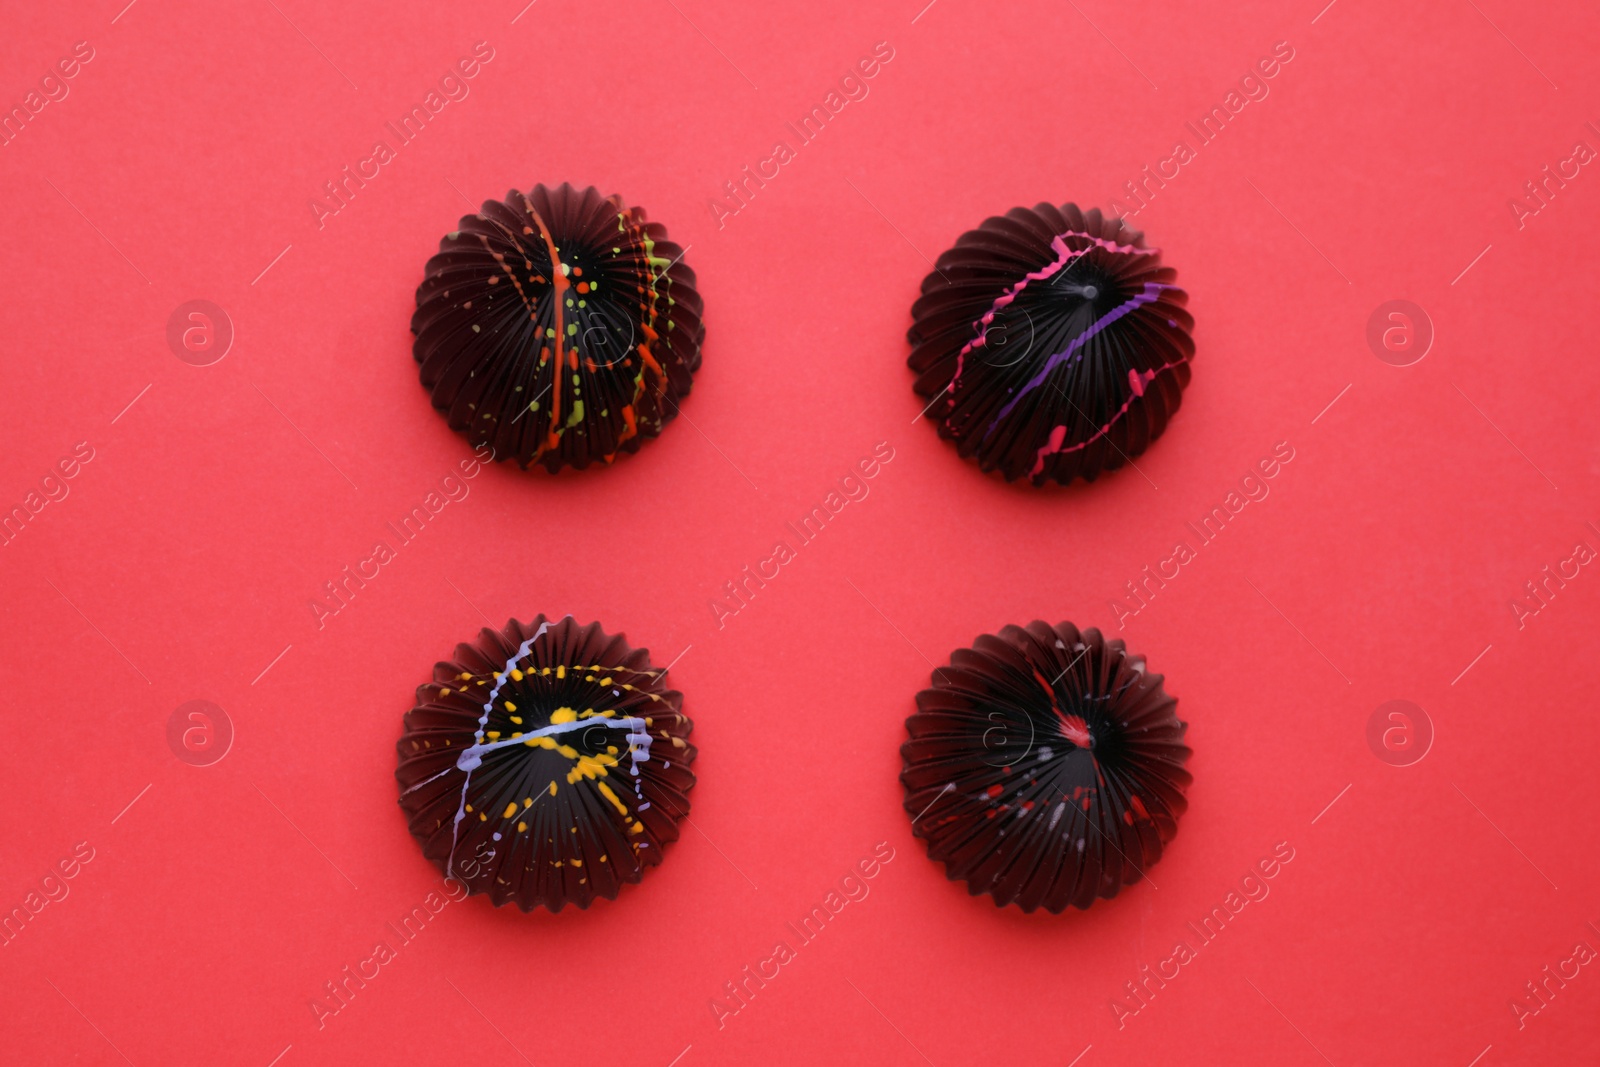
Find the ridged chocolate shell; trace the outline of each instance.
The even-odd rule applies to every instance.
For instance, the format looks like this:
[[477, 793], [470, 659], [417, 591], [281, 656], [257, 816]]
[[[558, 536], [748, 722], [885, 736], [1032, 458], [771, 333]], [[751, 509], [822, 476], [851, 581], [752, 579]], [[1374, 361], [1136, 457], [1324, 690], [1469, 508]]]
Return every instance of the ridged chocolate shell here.
[[660, 224], [647, 222], [643, 208], [625, 206], [621, 198], [563, 184], [554, 191], [538, 184], [527, 195], [512, 189], [503, 202], [490, 201], [441, 240], [439, 253], [428, 260], [411, 325], [421, 380], [435, 406], [474, 447], [490, 446], [496, 459], [513, 458], [524, 468], [536, 463], [553, 472], [566, 465], [581, 468], [635, 451], [673, 419], [699, 365], [704, 331], [694, 274]]
[[1161, 676], [1147, 672], [1143, 658], [1129, 654], [1121, 640], [1105, 640], [1098, 630], [1035, 622], [980, 636], [971, 648], [954, 651], [949, 665], [933, 671], [933, 687], [917, 694], [918, 711], [906, 721], [910, 739], [902, 747], [905, 807], [933, 859], [944, 864], [950, 879], [967, 881], [971, 894], [991, 893], [997, 905], [1018, 904], [1023, 910], [1085, 908], [1143, 877], [1175, 834], [1191, 778], [1184, 766], [1191, 753], [1184, 741], [1186, 726], [1176, 715], [1176, 700], [1164, 692]]
[[596, 896], [614, 899], [623, 884], [640, 882], [646, 868], [662, 862], [664, 845], [678, 838], [677, 821], [687, 814], [695, 747], [687, 741], [693, 725], [681, 710], [681, 694], [665, 687], [665, 671], [651, 667], [647, 650], [631, 648], [622, 635], [608, 636], [596, 622], [582, 627], [569, 616], [553, 623], [541, 615], [528, 624], [512, 620], [501, 630], [483, 629], [474, 643], [458, 645], [453, 659], [436, 664], [432, 681], [420, 686], [397, 747], [401, 807], [425, 855], [446, 875], [499, 905], [515, 902], [524, 912], [541, 905], [558, 912], [568, 902], [585, 909]]
[[1142, 236], [1098, 211], [1044, 203], [987, 219], [940, 256], [912, 309], [910, 368], [916, 372], [915, 391], [928, 401], [925, 412], [942, 437], [955, 443], [958, 453], [1011, 480], [1069, 482], [1080, 477], [1090, 481], [1140, 455], [1166, 429], [1190, 377], [1193, 320], [1184, 309], [1187, 294], [1175, 285], [1176, 271], [1162, 265], [1160, 250], [1145, 247]]

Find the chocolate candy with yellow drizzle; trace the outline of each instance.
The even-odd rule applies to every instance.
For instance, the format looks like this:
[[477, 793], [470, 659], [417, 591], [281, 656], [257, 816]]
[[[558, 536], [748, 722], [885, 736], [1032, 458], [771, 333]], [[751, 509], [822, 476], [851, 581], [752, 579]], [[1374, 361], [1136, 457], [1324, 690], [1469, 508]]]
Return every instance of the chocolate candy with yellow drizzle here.
[[497, 458], [515, 457], [523, 468], [538, 463], [553, 472], [568, 465], [580, 468], [635, 451], [675, 416], [701, 362], [702, 304], [693, 273], [661, 224], [646, 221], [644, 209], [564, 183], [553, 191], [538, 184], [527, 194], [512, 190], [503, 201], [490, 201], [443, 238], [416, 293], [414, 356], [434, 405], [475, 447], [490, 446]]
[[905, 806], [913, 821], [913, 834], [927, 841], [930, 858], [945, 864], [949, 878], [965, 880], [972, 895], [988, 891], [1000, 907], [1014, 902], [1024, 910], [1083, 908], [1144, 877], [1176, 832], [1191, 777], [1184, 766], [1190, 755], [1174, 698], [1164, 692], [1161, 676], [1147, 672], [1143, 657], [1130, 654], [1121, 640], [1105, 640], [1098, 630], [1036, 621], [978, 637], [972, 648], [955, 650], [950, 665], [933, 671], [934, 686], [917, 694], [918, 711], [906, 721], [911, 738], [902, 746]]
[[433, 680], [417, 689], [417, 706], [406, 714], [396, 774], [411, 832], [443, 873], [499, 905], [514, 902], [525, 912], [540, 904], [556, 912], [569, 902], [585, 909], [597, 895], [614, 900], [623, 883], [640, 881], [645, 867], [661, 863], [663, 845], [678, 838], [677, 821], [687, 814], [695, 747], [687, 741], [693, 724], [681, 711], [681, 694], [665, 687], [665, 670], [651, 667], [647, 650], [630, 648], [622, 635], [608, 636], [596, 622], [582, 627], [570, 616], [553, 622], [540, 615], [527, 624], [512, 620], [500, 631], [484, 628], [474, 644], [458, 644], [453, 660], [437, 663]]

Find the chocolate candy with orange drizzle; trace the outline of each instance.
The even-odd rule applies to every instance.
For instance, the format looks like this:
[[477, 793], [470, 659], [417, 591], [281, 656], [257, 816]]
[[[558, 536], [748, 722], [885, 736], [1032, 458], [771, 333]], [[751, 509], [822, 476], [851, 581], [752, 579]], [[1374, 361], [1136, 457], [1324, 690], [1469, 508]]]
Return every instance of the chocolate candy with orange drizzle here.
[[611, 461], [660, 433], [690, 389], [701, 359], [702, 308], [693, 273], [660, 224], [647, 222], [642, 208], [626, 206], [619, 196], [603, 197], [592, 186], [580, 192], [565, 183], [552, 191], [538, 184], [527, 195], [513, 189], [502, 202], [490, 201], [441, 240], [439, 253], [428, 261], [411, 325], [422, 382], [452, 428], [465, 434], [474, 447], [490, 446], [496, 458], [515, 457], [523, 468], [538, 462], [550, 471]]
[[1098, 630], [1036, 621], [978, 637], [972, 648], [954, 651], [950, 665], [933, 671], [933, 687], [917, 694], [918, 711], [906, 721], [911, 738], [902, 747], [905, 806], [932, 859], [944, 863], [950, 879], [966, 881], [973, 896], [988, 891], [1000, 907], [1014, 902], [1028, 913], [1040, 907], [1059, 913], [1069, 905], [1084, 908], [1142, 878], [1175, 834], [1191, 775], [1183, 768], [1192, 751], [1183, 743], [1187, 724], [1176, 718], [1176, 701], [1120, 640], [1105, 640]]
[[555, 623], [540, 616], [525, 624], [512, 620], [500, 631], [484, 628], [475, 643], [458, 645], [453, 659], [436, 664], [432, 681], [419, 687], [397, 748], [401, 807], [426, 857], [473, 893], [486, 893], [496, 906], [514, 902], [525, 912], [541, 905], [558, 912], [568, 902], [585, 909], [596, 896], [614, 899], [624, 883], [640, 882], [645, 868], [661, 863], [664, 844], [678, 839], [677, 821], [687, 814], [695, 747], [687, 741], [693, 725], [681, 710], [681, 694], [665, 687], [665, 670], [651, 667], [647, 650], [630, 648], [622, 635], [608, 636], [596, 622], [581, 627], [569, 616]]
[[1078, 477], [1091, 481], [1139, 456], [1165, 429], [1190, 378], [1193, 320], [1184, 308], [1188, 295], [1174, 285], [1176, 273], [1123, 222], [1076, 206], [1042, 203], [1031, 209], [1018, 207], [962, 235], [924, 280], [908, 334], [916, 392], [928, 401], [924, 412], [943, 438], [953, 441], [959, 454], [1010, 480], [1069, 482]]

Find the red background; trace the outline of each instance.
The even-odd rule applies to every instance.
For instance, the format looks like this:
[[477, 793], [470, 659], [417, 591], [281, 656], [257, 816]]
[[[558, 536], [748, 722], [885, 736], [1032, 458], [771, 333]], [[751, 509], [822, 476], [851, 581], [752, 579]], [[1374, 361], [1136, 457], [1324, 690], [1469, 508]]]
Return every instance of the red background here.
[[[1600, 148], [1600, 17], [1584, 5], [1354, 0], [1175, 5], [832, 2], [758, 11], [730, 0], [421, 4], [98, 2], [7, 7], [0, 98], [14, 105], [81, 39], [95, 56], [0, 154], [7, 222], [0, 501], [12, 508], [81, 440], [95, 456], [0, 554], [6, 628], [0, 906], [15, 908], [82, 841], [95, 857], [0, 953], [12, 1062], [157, 1064], [1002, 1063], [1538, 1064], [1595, 1057], [1600, 974], [1586, 966], [1520, 1028], [1510, 1000], [1600, 932], [1593, 686], [1600, 582], [1586, 567], [1520, 628], [1510, 600], [1583, 541], [1600, 548], [1592, 313], [1600, 179], [1588, 166], [1520, 229], [1507, 201], [1581, 139]], [[483, 624], [543, 612], [600, 620], [672, 667], [701, 750], [692, 820], [664, 865], [616, 901], [553, 916], [453, 902], [321, 1028], [309, 1002], [441, 883], [405, 830], [391, 773], [401, 716], [433, 662]], [[569, 478], [492, 468], [320, 630], [308, 603], [468, 454], [419, 388], [407, 327], [423, 262], [469, 203], [561, 179], [623, 193], [686, 244], [708, 308], [704, 366], [681, 419], [635, 457]], [[930, 865], [899, 804], [901, 723], [934, 664], [981, 632], [1038, 617], [1118, 630], [1112, 600], [1280, 441], [1296, 458], [1119, 633], [1165, 677], [1192, 729], [1192, 806], [1151, 883], [1067, 916], [999, 911]], [[988, 214], [1043, 199], [1105, 205], [1282, 40], [1295, 58], [1136, 218], [1189, 290], [1199, 354], [1181, 413], [1138, 467], [1068, 490], [1033, 491], [984, 478], [916, 418], [903, 330], [928, 260]], [[720, 629], [709, 602], [880, 441], [895, 450], [869, 491]], [[308, 203], [481, 39], [495, 56], [425, 131], [320, 228]], [[720, 229], [706, 204], [882, 40], [895, 55], [819, 137]], [[881, 841], [895, 852], [870, 888], [720, 1029], [709, 1003]], [[1226, 930], [1120, 1028], [1111, 1002], [1281, 841], [1296, 856]], [[1386, 366], [1364, 340], [1372, 310], [1401, 297], [1427, 309], [1437, 338], [1416, 366]], [[196, 297], [224, 307], [237, 335], [224, 360], [195, 368], [168, 350], [167, 316]], [[1394, 768], [1368, 749], [1367, 718], [1391, 698], [1420, 704], [1436, 734], [1422, 762]], [[237, 734], [224, 760], [195, 768], [168, 748], [167, 718], [193, 698], [224, 707]]]

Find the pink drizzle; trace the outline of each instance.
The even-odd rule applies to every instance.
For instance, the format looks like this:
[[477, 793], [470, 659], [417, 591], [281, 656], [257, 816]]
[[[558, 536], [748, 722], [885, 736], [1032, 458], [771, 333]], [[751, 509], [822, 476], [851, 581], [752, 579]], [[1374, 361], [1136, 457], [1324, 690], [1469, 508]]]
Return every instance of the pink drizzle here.
[[[956, 370], [945, 390], [950, 393], [953, 406], [956, 386], [964, 368], [964, 357], [978, 347], [986, 347], [987, 331], [997, 314], [1015, 300], [1031, 282], [1045, 280], [1057, 274], [1073, 261], [1097, 247], [1115, 253], [1135, 255], [1158, 255], [1160, 250], [1140, 248], [1112, 241], [1083, 232], [1069, 230], [1052, 238], [1051, 247], [1056, 253], [1056, 258], [1040, 270], [1028, 273], [996, 299], [989, 310], [978, 321], [978, 336], [966, 343], [958, 353]], [[1065, 242], [1067, 237], [1079, 237], [1092, 243], [1083, 249], [1070, 249]]]
[[1035, 464], [1028, 476], [1036, 477], [1042, 472], [1046, 456], [1064, 452], [1070, 452], [1083, 449], [1101, 437], [1106, 435], [1115, 423], [1127, 412], [1135, 400], [1143, 396], [1147, 387], [1161, 371], [1182, 365], [1187, 359], [1166, 363], [1152, 371], [1145, 372], [1129, 369], [1129, 380], [1132, 393], [1106, 423], [1082, 442], [1067, 448], [1062, 447], [1067, 429], [1065, 425], [1057, 425], [1052, 430], [1047, 444], [1038, 450]]

